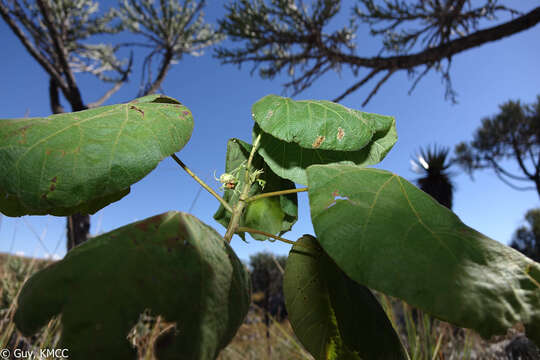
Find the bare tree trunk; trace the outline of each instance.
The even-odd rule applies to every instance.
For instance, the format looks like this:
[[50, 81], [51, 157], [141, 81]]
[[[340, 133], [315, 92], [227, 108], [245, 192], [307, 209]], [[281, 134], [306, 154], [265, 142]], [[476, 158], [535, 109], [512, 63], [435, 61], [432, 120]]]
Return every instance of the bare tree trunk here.
[[[78, 213], [67, 217], [66, 227], [67, 231], [67, 251], [84, 242], [88, 239], [90, 224], [90, 215]], [[58, 85], [55, 79], [51, 78], [49, 84], [49, 88], [50, 104], [52, 112], [55, 114], [63, 113], [64, 111], [63, 107], [61, 106], [58, 89]], [[73, 111], [79, 111], [87, 109], [83, 104], [79, 106], [73, 106]]]

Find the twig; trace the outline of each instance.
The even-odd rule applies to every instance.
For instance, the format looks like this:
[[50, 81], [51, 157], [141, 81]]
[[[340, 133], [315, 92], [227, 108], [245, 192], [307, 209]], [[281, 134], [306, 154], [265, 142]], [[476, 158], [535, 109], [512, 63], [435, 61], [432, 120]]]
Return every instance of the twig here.
[[196, 181], [206, 190], [212, 195], [224, 206], [226, 210], [232, 213], [234, 211], [233, 210], [229, 204], [218, 194], [209, 186], [189, 169], [176, 155], [177, 154], [172, 154], [171, 157]]
[[301, 188], [299, 189], [294, 189], [284, 190], [272, 192], [263, 193], [258, 195], [252, 196], [246, 199], [245, 201], [248, 202], [256, 201], [257, 200], [263, 198], [276, 196], [290, 194], [295, 193], [304, 192], [308, 191], [308, 188]]
[[274, 239], [288, 244], [294, 245], [297, 243], [294, 241], [292, 241], [273, 234], [266, 232], [246, 227], [237, 227], [236, 232], [245, 232], [263, 235]]
[[387, 72], [387, 73], [377, 84], [366, 99], [362, 104], [363, 107], [367, 105], [367, 104], [370, 100], [377, 92], [382, 85], [383, 84], [387, 81], [392, 74], [396, 71], [396, 69], [392, 69]]
[[375, 67], [368, 75], [358, 82], [352, 86], [339, 96], [333, 100], [332, 101], [337, 103], [347, 96], [355, 91], [362, 86], [374, 76], [379, 72], [381, 71], [380, 69], [376, 68]]
[[17, 24], [9, 15], [9, 9], [0, 1], [0, 14], [5, 21], [22, 43], [25, 48], [38, 63], [44, 68], [46, 72], [58, 82], [58, 86], [61, 87], [63, 92], [67, 94], [68, 88], [66, 83], [60, 74], [55, 68], [34, 46], [30, 41], [23, 31]]
[[99, 99], [89, 104], [88, 103], [88, 108], [95, 108], [100, 106], [107, 100], [115, 93], [120, 89], [125, 82], [125, 80], [121, 80], [117, 82], [116, 82], [114, 86], [110, 89]]
[[237, 231], [240, 221], [249, 193], [252, 183], [250, 180], [250, 174], [253, 158], [256, 152], [260, 142], [261, 137], [260, 133], [255, 140], [249, 156], [248, 161], [246, 166], [244, 182], [244, 187], [237, 203], [234, 208], [232, 212], [232, 216], [227, 229], [224, 239], [229, 244], [233, 236]]

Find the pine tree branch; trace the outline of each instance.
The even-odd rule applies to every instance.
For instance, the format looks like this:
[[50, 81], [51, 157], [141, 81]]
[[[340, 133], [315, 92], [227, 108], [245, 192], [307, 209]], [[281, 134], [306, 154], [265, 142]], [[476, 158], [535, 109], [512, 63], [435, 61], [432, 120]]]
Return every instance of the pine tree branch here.
[[382, 70], [378, 69], [373, 69], [368, 75], [352, 86], [343, 93], [334, 99], [333, 102], [338, 102], [355, 91], [362, 86], [379, 72]]
[[494, 158], [490, 157], [486, 158], [494, 169], [498, 172], [514, 180], [521, 181], [529, 181], [532, 179], [528, 177], [523, 177], [515, 175], [509, 172], [497, 164], [497, 163]]
[[415, 54], [385, 57], [377, 57], [367, 58], [343, 53], [334, 49], [326, 48], [322, 49], [327, 56], [335, 61], [352, 65], [371, 68], [389, 69], [393, 68], [398, 69], [410, 69], [419, 65], [436, 63], [446, 58], [449, 58], [456, 54], [472, 48], [510, 36], [535, 26], [540, 22], [540, 7], [537, 7], [528, 13], [522, 16], [503, 24], [486, 29], [478, 31], [467, 36], [461, 37], [439, 46], [426, 49]]
[[396, 70], [397, 69], [390, 69], [387, 73], [377, 84], [362, 104], [362, 106], [366, 106], [367, 104], [370, 100], [377, 92], [380, 88], [390, 77]]
[[495, 175], [496, 173], [497, 177], [507, 185], [516, 190], [523, 191], [535, 190], [537, 188], [533, 187], [529, 187], [525, 186], [524, 187], [518, 186], [512, 183], [508, 180], [503, 177], [503, 175], [507, 175], [505, 174], [500, 172], [500, 169], [496, 167], [494, 167]]
[[[355, 45], [352, 41], [357, 30], [353, 18], [350, 25], [327, 35], [322, 28], [335, 16], [335, 9], [326, 8], [332, 2], [317, 2], [310, 14], [303, 14], [294, 5], [292, 10], [283, 2], [253, 2], [238, 0], [227, 7], [228, 13], [227, 18], [220, 22], [221, 28], [232, 40], [245, 42], [243, 47], [234, 49], [218, 48], [215, 55], [223, 62], [239, 65], [248, 62], [253, 63], [253, 70], [264, 64], [259, 71], [263, 78], [272, 78], [288, 66], [293, 80], [285, 84], [285, 88], [292, 88], [295, 95], [313, 84], [327, 68], [320, 64], [330, 64], [332, 69], [339, 72], [341, 66], [348, 66], [355, 73], [362, 68], [393, 72], [404, 70], [410, 73], [417, 67], [423, 65], [427, 67], [414, 82], [411, 91], [429, 70], [435, 70], [441, 73], [446, 86], [446, 97], [453, 100], [455, 95], [450, 82], [449, 66], [443, 69], [441, 65], [446, 60], [449, 65], [454, 55], [479, 46], [505, 38], [533, 27], [540, 23], [540, 6], [524, 14], [502, 6], [493, 6], [465, 11], [464, 7], [469, 3], [464, 0], [449, 1], [437, 6], [441, 8], [431, 12], [424, 10], [425, 2], [421, 1], [413, 2], [415, 14], [408, 14], [409, 8], [406, 2], [390, 1], [385, 4], [397, 12], [394, 19], [392, 14], [381, 13], [375, 4], [369, 10], [368, 15], [359, 17], [370, 24], [380, 21], [391, 21], [394, 28], [406, 21], [410, 23], [427, 23], [420, 31], [409, 33], [403, 30], [396, 40], [386, 38], [383, 50], [396, 51], [398, 55], [365, 57], [354, 53]], [[483, 10], [491, 17], [495, 12], [504, 11], [518, 16], [504, 23], [481, 30], [476, 30], [479, 22], [487, 17]], [[340, 100], [366, 84], [363, 78], [335, 99]], [[412, 52], [417, 40], [425, 34], [420, 50]], [[384, 34], [384, 32], [371, 29], [373, 34]], [[454, 28], [459, 37], [452, 39]], [[294, 70], [302, 75], [294, 79]], [[389, 45], [396, 45], [395, 49]], [[372, 71], [367, 75], [374, 75]]]

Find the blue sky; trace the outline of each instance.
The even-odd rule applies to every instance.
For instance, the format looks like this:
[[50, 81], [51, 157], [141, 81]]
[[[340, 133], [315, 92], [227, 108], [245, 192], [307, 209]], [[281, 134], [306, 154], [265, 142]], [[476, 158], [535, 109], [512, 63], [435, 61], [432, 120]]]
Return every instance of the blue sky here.
[[[540, 79], [540, 26], [499, 41], [468, 51], [454, 58], [451, 73], [454, 87], [458, 94], [458, 104], [454, 105], [444, 99], [444, 87], [439, 76], [433, 72], [426, 76], [411, 95], [406, 94], [412, 84], [405, 73], [395, 74], [365, 108], [360, 107], [371, 88], [362, 89], [344, 99], [341, 104], [352, 108], [396, 117], [399, 141], [379, 167], [392, 171], [413, 182], [419, 176], [410, 170], [409, 159], [423, 146], [435, 143], [453, 148], [458, 142], [471, 139], [482, 118], [496, 113], [500, 104], [512, 98], [528, 103], [535, 101]], [[250, 75], [250, 66], [220, 65], [209, 48], [203, 57], [187, 56], [172, 68], [162, 86], [164, 94], [178, 99], [194, 113], [195, 127], [191, 140], [178, 155], [192, 170], [215, 188], [219, 187], [212, 174], [223, 172], [227, 140], [233, 136], [251, 142], [251, 104], [269, 93], [281, 94], [286, 77], [279, 77], [270, 82]], [[455, 167], [454, 212], [468, 225], [503, 243], [509, 242], [515, 229], [524, 224], [523, 217], [527, 210], [540, 205], [536, 191], [519, 192], [505, 185], [490, 170], [476, 173], [473, 180]], [[133, 186], [130, 195], [93, 215], [91, 234], [103, 233], [137, 220], [170, 210], [189, 211], [199, 186], [168, 157], [143, 180]], [[3, 49], [0, 56], [0, 118], [49, 115], [48, 78], [2, 21], [0, 28]], [[0, 220], [0, 251], [23, 252], [27, 255], [65, 254], [65, 219], [51, 216], [12, 218], [2, 216]], [[339, 75], [331, 72], [296, 99], [333, 99], [356, 81], [351, 74], [345, 71]], [[288, 253], [289, 245], [251, 240], [248, 245], [236, 237], [231, 244], [243, 260], [256, 252], [266, 250], [281, 254]], [[225, 230], [211, 218], [218, 205], [216, 200], [203, 191], [195, 203], [191, 213], [220, 232]], [[295, 240], [305, 233], [313, 233], [306, 193], [299, 196], [300, 220], [285, 237]], [[79, 76], [78, 80], [85, 103], [95, 101], [108, 88], [89, 76]], [[107, 104], [129, 101], [137, 95], [141, 56], [137, 56], [133, 78]], [[368, 54], [377, 53], [379, 41], [370, 38], [364, 26], [358, 33], [358, 41]], [[212, 1], [206, 10], [208, 21], [214, 23], [224, 12], [221, 2]], [[344, 13], [348, 10], [345, 0]]]

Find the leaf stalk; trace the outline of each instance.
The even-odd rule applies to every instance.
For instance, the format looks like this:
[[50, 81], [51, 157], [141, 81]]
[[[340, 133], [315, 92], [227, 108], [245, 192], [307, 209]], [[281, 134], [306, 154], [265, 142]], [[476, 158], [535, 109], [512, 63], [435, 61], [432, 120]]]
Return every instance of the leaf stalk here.
[[274, 239], [288, 244], [294, 245], [297, 243], [294, 241], [292, 241], [273, 234], [258, 230], [246, 227], [238, 227], [236, 231], [237, 233], [240, 232], [245, 232], [263, 235]]
[[172, 154], [171, 156], [186, 172], [206, 190], [212, 195], [223, 205], [226, 210], [232, 213], [233, 213], [233, 210], [229, 204], [218, 194], [208, 185], [188, 168], [176, 155], [177, 154]]
[[258, 199], [270, 197], [284, 195], [295, 193], [304, 192], [308, 191], [308, 188], [301, 188], [299, 189], [291, 189], [278, 191], [263, 193], [258, 195], [252, 196], [246, 199], [246, 202], [250, 202], [258, 200]]

